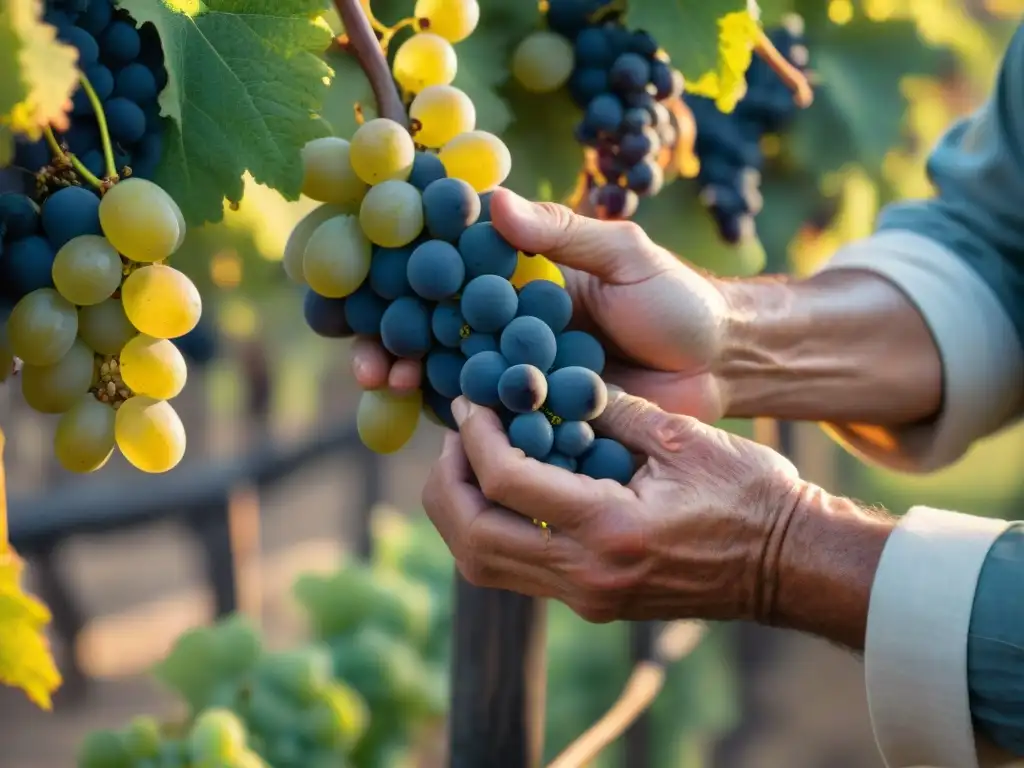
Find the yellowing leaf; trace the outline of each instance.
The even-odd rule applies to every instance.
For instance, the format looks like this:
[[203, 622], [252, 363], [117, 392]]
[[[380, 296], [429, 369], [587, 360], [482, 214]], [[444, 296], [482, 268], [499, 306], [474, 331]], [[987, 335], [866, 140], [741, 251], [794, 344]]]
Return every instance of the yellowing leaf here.
[[682, 73], [691, 91], [716, 100], [721, 111], [730, 112], [743, 93], [745, 73], [751, 61], [753, 48], [759, 29], [760, 7], [752, 0], [628, 0], [627, 26], [652, 32], [671, 60], [673, 66]]
[[731, 113], [745, 92], [745, 74], [752, 61], [754, 45], [760, 32], [759, 22], [747, 11], [728, 13], [718, 21], [718, 63], [716, 69], [705, 73], [695, 81], [687, 82], [687, 90], [694, 94], [714, 99], [719, 110], [725, 113]]
[[43, 126], [51, 124], [64, 131], [67, 127], [67, 112], [71, 107], [70, 94], [79, 80], [76, 65], [78, 54], [74, 48], [57, 41], [55, 28], [41, 21], [42, 4], [37, 0], [4, 0], [0, 5], [0, 74], [0, 126], [28, 136], [34, 140], [40, 138]]
[[52, 709], [52, 694], [62, 682], [43, 630], [51, 619], [51, 614], [43, 603], [23, 591], [20, 582], [23, 564], [10, 548], [8, 542], [6, 487], [3, 466], [4, 435], [0, 428], [0, 683], [21, 688], [34, 703], [46, 710]]

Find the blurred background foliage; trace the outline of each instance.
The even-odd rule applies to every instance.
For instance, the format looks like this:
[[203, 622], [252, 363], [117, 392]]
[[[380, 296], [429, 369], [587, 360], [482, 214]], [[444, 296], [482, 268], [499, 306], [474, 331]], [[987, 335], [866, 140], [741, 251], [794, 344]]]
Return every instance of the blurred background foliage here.
[[[762, 271], [810, 274], [843, 244], [870, 233], [879, 209], [895, 199], [930, 195], [924, 164], [931, 148], [951, 122], [975, 108], [989, 91], [1000, 56], [1024, 9], [1022, 0], [767, 0], [761, 4], [768, 27], [792, 11], [803, 15], [818, 97], [787, 135], [766, 137], [762, 189], [765, 205], [758, 219], [759, 239], [733, 249], [720, 242], [691, 182], [676, 181], [655, 198], [643, 201], [636, 219], [651, 237], [695, 264], [721, 275], [752, 275]], [[232, 352], [259, 344], [269, 365], [272, 418], [281, 423], [313, 424], [340, 392], [332, 379], [346, 351], [305, 331], [301, 310], [301, 290], [287, 280], [279, 264], [290, 229], [316, 204], [304, 199], [293, 203], [248, 179], [243, 202], [219, 223], [192, 230], [176, 261], [199, 285], [225, 351], [210, 364], [203, 395], [218, 418], [239, 409], [247, 372], [244, 358]], [[576, 182], [582, 154], [571, 133], [579, 114], [565, 95], [527, 96], [509, 80], [506, 54], [541, 20], [532, 2], [485, 0], [479, 32], [457, 47], [461, 65], [456, 83], [471, 93], [479, 111], [479, 126], [502, 134], [516, 159], [508, 185], [532, 199], [565, 200]], [[906, 477], [858, 463], [813, 430], [801, 431], [803, 458], [836, 490], [899, 512], [918, 503], [989, 515], [1019, 514], [1024, 488], [1018, 458], [1024, 451], [1024, 430], [1017, 429], [984, 443], [955, 466], [928, 477]], [[548, 706], [548, 755], [553, 755], [594, 721], [616, 697], [630, 670], [626, 625], [586, 626], [562, 606], [550, 606], [550, 698]], [[658, 765], [687, 768], [703, 764], [706, 745], [735, 726], [740, 716], [731, 637], [726, 629], [716, 632], [684, 663], [676, 666], [654, 712]], [[400, 542], [414, 541], [417, 549], [434, 553], [434, 565], [413, 575], [427, 583], [442, 615], [450, 615], [450, 559], [433, 530], [416, 514], [381, 539], [383, 560], [401, 561]], [[337, 73], [323, 114], [338, 135], [349, 136], [356, 126], [354, 102], [370, 117], [374, 107], [364, 78], [351, 56], [332, 51], [327, 58]], [[373, 7], [383, 21], [393, 23], [408, 13], [410, 1], [374, 0]], [[620, 764], [614, 749], [601, 759], [600, 767]], [[750, 434], [750, 423], [729, 422], [728, 427]], [[337, 17], [328, 20], [340, 32]]]

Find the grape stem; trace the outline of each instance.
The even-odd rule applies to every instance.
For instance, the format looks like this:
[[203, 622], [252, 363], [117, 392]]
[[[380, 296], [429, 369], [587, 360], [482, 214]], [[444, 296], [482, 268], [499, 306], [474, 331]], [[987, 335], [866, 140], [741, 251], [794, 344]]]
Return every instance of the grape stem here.
[[347, 40], [345, 48], [353, 54], [366, 75], [374, 95], [379, 116], [393, 120], [408, 128], [408, 120], [405, 107], [391, 74], [390, 68], [381, 45], [374, 31], [371, 20], [372, 14], [368, 13], [369, 0], [333, 0], [345, 29]]
[[101, 101], [84, 72], [80, 72], [79, 77], [81, 86], [86, 94], [94, 110], [102, 144], [107, 176], [112, 181], [116, 181], [118, 176], [108, 127]]
[[48, 144], [55, 157], [65, 162], [69, 163], [80, 177], [97, 188], [101, 192], [106, 189], [105, 183], [89, 171], [74, 154], [65, 152], [57, 141], [52, 129], [50, 126], [45, 126], [44, 133]]
[[794, 93], [794, 99], [798, 106], [805, 108], [810, 106], [813, 101], [813, 90], [807, 77], [804, 73], [785, 58], [778, 50], [762, 29], [758, 34], [754, 46], [754, 50], [775, 72]]

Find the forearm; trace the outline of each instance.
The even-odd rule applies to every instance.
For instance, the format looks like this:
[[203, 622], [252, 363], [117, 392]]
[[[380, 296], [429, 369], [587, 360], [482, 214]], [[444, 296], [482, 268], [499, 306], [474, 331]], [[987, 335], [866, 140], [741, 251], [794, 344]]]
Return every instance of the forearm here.
[[806, 280], [772, 277], [722, 282], [722, 289], [732, 312], [719, 371], [730, 417], [762, 416], [789, 419], [898, 426], [927, 419], [938, 413], [942, 398], [942, 363], [935, 343], [919, 311], [899, 289], [883, 277], [870, 273], [850, 270], [823, 273]]
[[801, 482], [785, 498], [784, 506], [764, 551], [761, 563], [763, 589], [760, 619], [763, 623], [813, 634], [857, 651], [863, 650], [872, 585], [881, 555], [895, 522], [890, 516], [862, 508], [851, 500], [830, 495], [819, 487]]

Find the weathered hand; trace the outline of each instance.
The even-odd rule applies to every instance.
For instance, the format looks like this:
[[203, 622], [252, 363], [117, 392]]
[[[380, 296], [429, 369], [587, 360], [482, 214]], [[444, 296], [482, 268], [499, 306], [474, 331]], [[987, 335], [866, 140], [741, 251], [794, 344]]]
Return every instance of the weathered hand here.
[[[723, 392], [713, 372], [722, 347], [728, 318], [727, 305], [716, 283], [652, 242], [637, 225], [627, 222], [604, 222], [580, 216], [561, 205], [530, 202], [503, 188], [494, 194], [490, 208], [494, 225], [508, 241], [526, 253], [542, 253], [561, 266], [575, 309], [572, 326], [598, 334], [610, 354], [604, 378], [671, 411], [689, 414], [710, 422], [722, 416], [725, 408]], [[422, 367], [418, 361], [394, 360], [375, 340], [359, 339], [354, 346], [353, 361], [357, 382], [367, 390], [387, 386], [401, 390], [419, 387]]]
[[[446, 432], [445, 447], [428, 480], [422, 497], [427, 512], [447, 543], [463, 575], [474, 584], [559, 599], [590, 621], [684, 618], [753, 619], [771, 615], [773, 573], [788, 519], [799, 499], [802, 485], [792, 464], [774, 451], [684, 416], [667, 413], [643, 399], [615, 392], [607, 409], [596, 423], [597, 430], [647, 457], [628, 486], [582, 476], [530, 459], [510, 445], [495, 414], [460, 397], [452, 408], [461, 433]], [[530, 522], [533, 517], [550, 523], [551, 536]]]

